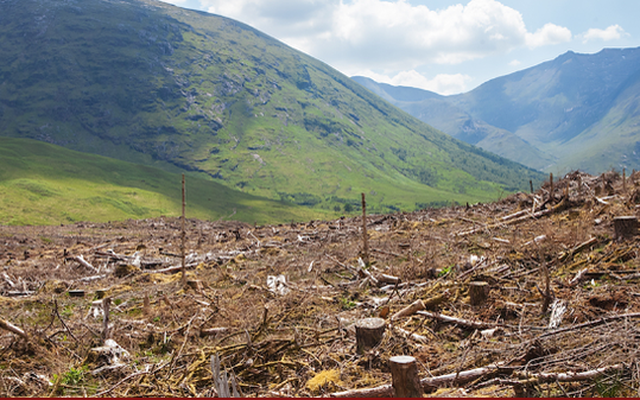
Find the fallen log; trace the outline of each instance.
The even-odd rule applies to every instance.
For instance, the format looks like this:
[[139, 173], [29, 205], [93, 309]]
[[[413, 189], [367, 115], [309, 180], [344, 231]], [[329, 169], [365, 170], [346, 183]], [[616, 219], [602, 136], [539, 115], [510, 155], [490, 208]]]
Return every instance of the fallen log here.
[[[497, 364], [465, 371], [433, 377], [424, 378], [419, 381], [424, 390], [431, 390], [454, 382], [458, 385], [464, 384], [484, 376], [498, 372], [501, 370], [512, 370], [512, 367], [505, 367], [503, 363]], [[331, 397], [341, 398], [350, 397], [391, 397], [394, 391], [392, 384], [386, 384], [374, 388], [354, 389], [330, 394]]]
[[449, 323], [453, 323], [464, 327], [481, 330], [487, 329], [499, 326], [503, 326], [499, 324], [494, 324], [486, 323], [478, 321], [471, 321], [459, 318], [452, 317], [427, 311], [417, 311], [416, 314], [422, 315], [431, 318], [436, 319], [443, 322]]
[[397, 312], [392, 316], [391, 317], [391, 321], [393, 321], [403, 317], [412, 315], [416, 313], [418, 311], [426, 309], [425, 305], [422, 300], [418, 300], [401, 310]]
[[86, 261], [82, 255], [79, 255], [71, 258], [79, 263], [83, 266], [87, 268], [92, 269], [94, 272], [99, 273], [99, 270], [92, 265]]
[[480, 227], [476, 228], [466, 231], [459, 232], [454, 235], [459, 236], [465, 236], [473, 234], [489, 229], [500, 227], [506, 225], [510, 225], [525, 221], [531, 218], [536, 218], [557, 212], [565, 209], [568, 204], [565, 198], [561, 202], [551, 208], [532, 213], [528, 213], [523, 216]]
[[614, 364], [616, 365], [602, 367], [592, 370], [581, 372], [573, 372], [531, 373], [524, 371], [514, 373], [518, 378], [530, 380], [534, 380], [541, 383], [546, 382], [573, 382], [591, 380], [615, 371], [622, 370], [625, 366], [622, 364]]

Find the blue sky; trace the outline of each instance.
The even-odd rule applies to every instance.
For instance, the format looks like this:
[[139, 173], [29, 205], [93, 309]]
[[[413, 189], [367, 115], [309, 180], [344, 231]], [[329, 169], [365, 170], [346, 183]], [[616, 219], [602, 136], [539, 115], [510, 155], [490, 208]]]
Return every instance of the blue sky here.
[[390, 84], [418, 87], [442, 94], [452, 94], [468, 91], [488, 80], [550, 60], [570, 50], [580, 53], [595, 53], [606, 47], [640, 47], [640, 1], [634, 0], [405, 0], [163, 0], [177, 6], [205, 11], [235, 19], [252, 26], [328, 64], [349, 76], [361, 75]]

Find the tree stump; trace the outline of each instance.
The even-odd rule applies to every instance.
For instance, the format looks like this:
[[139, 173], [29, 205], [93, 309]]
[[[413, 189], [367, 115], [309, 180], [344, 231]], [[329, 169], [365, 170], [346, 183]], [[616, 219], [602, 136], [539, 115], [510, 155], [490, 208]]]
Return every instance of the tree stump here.
[[614, 234], [616, 240], [622, 240], [630, 238], [638, 234], [638, 228], [637, 217], [633, 216], [623, 216], [614, 218]]
[[358, 353], [361, 353], [368, 349], [376, 346], [382, 339], [386, 326], [385, 321], [381, 318], [366, 318], [357, 321], [355, 325], [356, 331], [356, 335], [357, 349]]
[[470, 298], [470, 304], [473, 306], [478, 306], [482, 305], [486, 302], [489, 290], [489, 286], [487, 282], [479, 281], [474, 281], [470, 282], [468, 287]]
[[395, 397], [409, 398], [410, 397], [422, 397], [422, 389], [418, 375], [418, 370], [416, 360], [414, 357], [408, 356], [394, 356], [389, 359], [389, 364], [392, 376], [392, 383], [395, 393]]

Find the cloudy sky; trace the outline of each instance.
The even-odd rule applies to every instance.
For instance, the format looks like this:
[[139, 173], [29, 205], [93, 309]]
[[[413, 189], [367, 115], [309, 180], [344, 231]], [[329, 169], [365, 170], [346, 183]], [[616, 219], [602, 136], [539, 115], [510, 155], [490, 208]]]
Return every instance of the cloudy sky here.
[[442, 94], [452, 94], [468, 91], [488, 80], [550, 60], [569, 50], [581, 53], [595, 53], [606, 47], [640, 47], [640, 25], [636, 22], [640, 13], [640, 0], [349, 0], [162, 0], [182, 7], [200, 10], [232, 18], [252, 26], [328, 64], [349, 76], [360, 75], [385, 83], [423, 88]]

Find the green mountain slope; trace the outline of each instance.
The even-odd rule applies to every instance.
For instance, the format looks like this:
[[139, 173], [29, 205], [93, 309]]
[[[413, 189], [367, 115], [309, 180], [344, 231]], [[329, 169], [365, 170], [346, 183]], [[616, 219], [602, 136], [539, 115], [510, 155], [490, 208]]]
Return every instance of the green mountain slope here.
[[628, 170], [640, 168], [640, 71], [630, 78], [621, 86], [625, 88], [616, 98], [612, 105], [601, 119], [562, 146], [562, 151], [558, 166], [559, 171], [577, 167], [591, 173], [596, 173], [613, 168], [620, 170], [624, 167]]
[[[632, 89], [634, 78], [640, 70], [640, 48], [623, 49], [605, 49], [596, 54], [579, 54], [568, 52], [553, 60], [522, 71], [492, 80], [467, 93], [446, 98], [473, 116], [495, 126], [514, 133], [539, 149], [556, 157], [559, 163], [547, 170], [566, 172], [571, 169], [582, 168], [594, 174], [623, 163], [624, 153], [629, 153], [628, 140], [616, 141], [614, 137], [633, 136], [640, 140], [640, 130], [617, 130], [623, 126], [633, 126], [634, 121], [622, 122], [633, 115], [621, 109], [611, 109], [624, 101], [618, 97]], [[638, 168], [640, 164], [627, 159], [627, 168]], [[616, 114], [618, 122], [611, 124], [612, 114]], [[603, 140], [599, 142], [593, 139], [594, 134]], [[589, 142], [582, 143], [590, 136]]]
[[[158, 169], [79, 152], [41, 142], [28, 139], [0, 138], [0, 225], [44, 225], [89, 220], [99, 222], [132, 218], [138, 219], [162, 216], [181, 216], [181, 175]], [[187, 216], [208, 220], [229, 219], [244, 221], [250, 223], [272, 223], [308, 220], [328, 216], [305, 208], [257, 197], [232, 190], [224, 186], [202, 178], [186, 176]]]
[[538, 182], [542, 177], [534, 171], [455, 140], [391, 106], [330, 67], [236, 21], [209, 14], [181, 9], [151, 0], [66, 0], [5, 0], [0, 3], [0, 129], [1, 135], [42, 140], [77, 150], [157, 166], [171, 171], [188, 170], [251, 194], [332, 210], [358, 198], [360, 192], [366, 192], [373, 212], [408, 209], [430, 204], [491, 200], [507, 190], [526, 189], [530, 178]]
[[424, 122], [458, 139], [488, 151], [538, 170], [543, 169], [553, 163], [554, 158], [532, 146], [516, 135], [506, 130], [495, 127], [481, 120], [476, 119], [459, 107], [453, 104], [444, 96], [425, 90], [407, 87], [399, 87], [376, 82], [368, 78], [356, 76], [352, 79], [391, 103]]
[[551, 61], [486, 82], [470, 92], [451, 96], [440, 96], [434, 93], [413, 88], [400, 88], [378, 83], [359, 77], [353, 78], [380, 96], [420, 119], [459, 139], [534, 168], [562, 174], [578, 168], [596, 174], [612, 168], [640, 169], [640, 124], [638, 120], [636, 99], [640, 96], [640, 48], [605, 49], [596, 54], [579, 54], [568, 52]]

